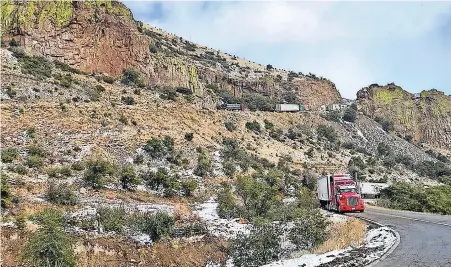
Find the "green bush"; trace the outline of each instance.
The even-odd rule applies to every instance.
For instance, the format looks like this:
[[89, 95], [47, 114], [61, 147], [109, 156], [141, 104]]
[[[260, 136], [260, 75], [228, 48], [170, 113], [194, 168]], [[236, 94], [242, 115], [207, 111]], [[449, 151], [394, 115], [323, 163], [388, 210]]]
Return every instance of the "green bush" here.
[[177, 98], [177, 93], [175, 89], [170, 87], [164, 87], [166, 88], [162, 88], [160, 91], [159, 97], [164, 100], [168, 100], [175, 101]]
[[125, 231], [123, 227], [126, 221], [126, 213], [124, 209], [122, 208], [114, 208], [100, 207], [97, 212], [99, 216], [99, 222], [105, 232], [109, 232], [113, 231], [117, 233], [121, 234]]
[[202, 177], [207, 177], [212, 171], [212, 165], [211, 160], [207, 154], [206, 152], [202, 151], [201, 152], [198, 157], [198, 162], [196, 167], [194, 171], [194, 174]]
[[14, 161], [19, 155], [18, 150], [15, 148], [7, 148], [1, 151], [1, 161], [5, 163], [10, 163]]
[[137, 185], [141, 184], [141, 181], [137, 176], [132, 166], [125, 166], [121, 171], [120, 178], [120, 182], [123, 189], [128, 190], [135, 190]]
[[192, 132], [190, 133], [185, 133], [185, 137], [184, 135], [185, 140], [190, 141], [192, 141], [193, 137], [193, 133]]
[[354, 109], [350, 107], [344, 111], [343, 118], [343, 120], [349, 122], [355, 122], [357, 115], [357, 111]]
[[28, 170], [25, 166], [21, 165], [17, 165], [14, 170], [17, 173], [21, 175], [24, 175], [28, 173]]
[[60, 174], [64, 176], [69, 177], [73, 174], [72, 173], [70, 166], [62, 166], [59, 171]]
[[174, 232], [174, 218], [165, 212], [159, 211], [154, 214], [146, 213], [141, 218], [137, 220], [136, 224], [138, 229], [144, 233], [149, 235], [154, 242], [159, 240], [164, 237], [171, 237]]
[[234, 163], [230, 161], [225, 161], [223, 165], [223, 170], [225, 175], [230, 177], [234, 175], [236, 172], [236, 168]]
[[394, 130], [394, 126], [393, 122], [390, 121], [380, 117], [376, 117], [374, 120], [379, 123], [382, 127], [384, 131], [389, 132], [393, 131]]
[[224, 183], [223, 182], [222, 187], [218, 193], [217, 198], [218, 205], [217, 207], [217, 211], [220, 218], [224, 218], [228, 219], [236, 217], [238, 217], [238, 210], [237, 201], [234, 195], [233, 195], [231, 186], [228, 184]]
[[44, 157], [46, 154], [46, 152], [41, 148], [37, 146], [32, 145], [34, 146], [29, 146], [28, 149], [28, 155], [35, 156]]
[[341, 116], [340, 112], [338, 111], [329, 111], [331, 112], [327, 112], [325, 116], [325, 119], [329, 121], [340, 122]]
[[161, 158], [166, 156], [172, 152], [173, 152], [174, 148], [174, 142], [172, 138], [168, 136], [165, 136], [164, 139], [153, 138], [153, 137], [149, 140], [148, 140], [146, 144], [143, 148], [152, 158]]
[[76, 205], [77, 201], [77, 196], [75, 192], [69, 184], [65, 183], [58, 184], [52, 183], [50, 183], [46, 194], [46, 198], [52, 203], [60, 205]]
[[113, 77], [105, 76], [106, 75], [102, 76], [102, 80], [107, 83], [112, 84], [116, 81], [115, 80]]
[[127, 105], [135, 105], [136, 103], [133, 97], [129, 96], [122, 96], [121, 99], [122, 102]]
[[55, 80], [59, 81], [60, 84], [65, 87], [68, 88], [72, 85], [73, 80], [71, 74], [62, 75], [58, 73], [53, 76]]
[[196, 180], [194, 179], [188, 179], [181, 182], [181, 188], [185, 196], [189, 197], [192, 196], [194, 191], [198, 188], [198, 184]]
[[36, 219], [38, 220], [40, 226], [37, 231], [31, 234], [29, 241], [24, 250], [23, 257], [24, 261], [30, 265], [40, 267], [59, 266], [76, 267], [76, 257], [73, 249], [74, 243], [71, 237], [63, 231], [63, 213], [53, 209], [46, 208]]
[[7, 208], [11, 206], [12, 202], [11, 202], [13, 197], [11, 193], [10, 189], [8, 185], [9, 177], [6, 175], [2, 173], [0, 173], [1, 177], [0, 176], [1, 184], [1, 207], [3, 208]]
[[273, 130], [274, 128], [274, 124], [266, 119], [264, 119], [264, 123], [265, 129], [269, 130]]
[[327, 228], [330, 223], [327, 220], [317, 209], [316, 209], [303, 213], [302, 215], [295, 223], [293, 227], [289, 232], [289, 239], [298, 249], [303, 250], [307, 250], [312, 249], [318, 246], [323, 243], [326, 239], [327, 235]]
[[256, 267], [278, 260], [282, 251], [280, 237], [282, 235], [283, 231], [279, 225], [268, 224], [263, 226], [252, 229], [249, 235], [239, 234], [236, 238], [232, 240], [230, 247], [230, 256], [232, 257], [234, 266], [239, 267]]
[[319, 125], [316, 130], [319, 137], [322, 137], [326, 139], [330, 142], [334, 142], [337, 141], [338, 137], [338, 134], [337, 134], [332, 126], [323, 125]]
[[85, 169], [85, 166], [83, 162], [81, 161], [76, 161], [78, 162], [74, 162], [71, 166], [72, 170], [79, 171], [81, 171]]
[[254, 122], [246, 122], [245, 127], [250, 130], [256, 133], [260, 133], [261, 129], [261, 128], [260, 124], [256, 121], [252, 121]]
[[21, 69], [22, 73], [32, 75], [40, 79], [51, 77], [52, 71], [52, 65], [48, 60], [43, 57], [31, 56], [32, 57], [26, 56], [24, 56], [19, 59], [20, 66], [21, 64]]
[[141, 78], [141, 74], [136, 70], [131, 68], [127, 68], [123, 70], [123, 76], [121, 80], [121, 83], [125, 85], [135, 85], [139, 86], [143, 85], [143, 82]]
[[232, 132], [236, 130], [237, 128], [236, 124], [230, 121], [226, 121], [224, 124], [225, 128], [229, 131]]
[[26, 159], [25, 165], [29, 167], [30, 168], [39, 168], [43, 166], [43, 159], [39, 156], [35, 156], [31, 155], [33, 156], [28, 156]]
[[99, 159], [91, 160], [86, 163], [86, 170], [84, 176], [84, 180], [87, 185], [92, 187], [95, 189], [101, 189], [109, 182], [116, 172], [116, 166], [110, 162]]
[[53, 62], [55, 66], [55, 67], [61, 69], [63, 71], [71, 72], [75, 74], [80, 74], [80, 71], [71, 67], [71, 66], [63, 62], [56, 60], [54, 61]]
[[143, 175], [143, 179], [149, 187], [155, 190], [163, 190], [164, 196], [173, 196], [177, 194], [182, 188], [179, 177], [176, 175], [170, 175], [167, 170], [163, 168], [159, 168], [156, 172], [150, 171]]
[[386, 144], [381, 142], [381, 143], [378, 144], [377, 151], [379, 156], [388, 156], [391, 152], [391, 148]]

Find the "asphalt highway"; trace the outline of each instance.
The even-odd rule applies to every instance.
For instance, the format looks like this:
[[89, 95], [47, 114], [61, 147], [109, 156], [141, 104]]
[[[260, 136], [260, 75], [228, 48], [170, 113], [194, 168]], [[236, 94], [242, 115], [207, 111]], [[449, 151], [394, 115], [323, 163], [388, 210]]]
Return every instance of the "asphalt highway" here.
[[400, 242], [397, 248], [389, 255], [384, 259], [378, 263], [375, 267], [451, 267], [451, 216], [392, 210], [369, 206], [367, 205], [364, 213], [356, 213], [355, 215], [369, 219], [385, 225], [393, 229], [399, 233], [400, 237]]

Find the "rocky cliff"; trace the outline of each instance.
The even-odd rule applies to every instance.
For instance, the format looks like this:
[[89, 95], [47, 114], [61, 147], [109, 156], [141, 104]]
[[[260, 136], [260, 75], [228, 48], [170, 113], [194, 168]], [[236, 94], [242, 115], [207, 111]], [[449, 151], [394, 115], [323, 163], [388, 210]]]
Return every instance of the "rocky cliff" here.
[[190, 88], [197, 96], [204, 96], [206, 84], [215, 83], [237, 95], [244, 93], [259, 93], [278, 100], [283, 99], [286, 94], [294, 95], [299, 102], [305, 104], [307, 108], [316, 109], [319, 105], [339, 102], [341, 98], [334, 84], [328, 80], [311, 74], [306, 75], [259, 65], [228, 54], [194, 44], [181, 38], [135, 21], [130, 11], [122, 3], [113, 1], [77, 2], [78, 1], [30, 2], [3, 1], [1, 5], [2, 15], [2, 41], [16, 40], [30, 53], [60, 60], [82, 71], [89, 73], [104, 73], [116, 77], [121, 76], [124, 68], [131, 67], [137, 69], [143, 76], [147, 84], [152, 85]]
[[360, 90], [357, 94], [358, 103], [362, 111], [367, 115], [373, 118], [380, 118], [393, 124], [395, 130], [399, 135], [416, 143], [424, 143], [433, 147], [449, 149], [451, 146], [451, 97], [447, 96], [443, 93], [434, 89], [423, 91], [418, 94], [412, 94], [404, 90], [400, 87], [392, 83], [384, 86], [380, 86], [375, 84]]

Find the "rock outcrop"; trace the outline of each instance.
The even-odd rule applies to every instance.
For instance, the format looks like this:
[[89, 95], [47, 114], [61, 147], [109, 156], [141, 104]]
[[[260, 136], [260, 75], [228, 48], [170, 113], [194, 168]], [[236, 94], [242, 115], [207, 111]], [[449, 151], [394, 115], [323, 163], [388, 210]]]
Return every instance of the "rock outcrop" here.
[[410, 139], [416, 143], [424, 143], [436, 148], [443, 148], [447, 149], [451, 148], [451, 97], [447, 96], [443, 93], [434, 89], [423, 91], [418, 94], [412, 94], [404, 90], [400, 87], [392, 83], [384, 86], [374, 85], [361, 89], [357, 94], [359, 106], [362, 112], [372, 118], [378, 117], [393, 123], [395, 131], [401, 136]]
[[1, 3], [2, 13], [2, 41], [16, 40], [30, 53], [60, 60], [79, 70], [89, 73], [104, 73], [116, 77], [121, 76], [123, 69], [130, 67], [137, 69], [143, 76], [147, 84], [154, 86], [164, 86], [189, 88], [199, 96], [204, 96], [206, 84], [215, 83], [237, 95], [244, 93], [258, 93], [279, 100], [288, 92], [292, 92], [299, 102], [303, 103], [308, 109], [316, 109], [319, 105], [341, 102], [340, 94], [333, 83], [325, 78], [280, 70], [252, 63], [227, 54], [197, 45], [134, 20], [132, 13], [122, 3], [114, 1], [95, 1], [91, 2], [65, 1], [46, 2], [6, 1]]

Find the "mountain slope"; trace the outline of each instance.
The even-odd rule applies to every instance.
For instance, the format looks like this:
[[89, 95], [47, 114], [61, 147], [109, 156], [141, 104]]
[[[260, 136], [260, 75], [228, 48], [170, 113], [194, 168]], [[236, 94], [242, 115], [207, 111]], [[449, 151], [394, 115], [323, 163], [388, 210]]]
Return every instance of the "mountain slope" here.
[[133, 67], [139, 71], [150, 86], [167, 86], [188, 88], [199, 96], [205, 95], [205, 85], [214, 83], [238, 96], [244, 93], [254, 93], [263, 94], [277, 100], [297, 101], [303, 103], [308, 109], [314, 109], [323, 104], [337, 103], [342, 100], [334, 84], [328, 80], [311, 74], [307, 75], [266, 67], [240, 59], [234, 56], [203, 47], [135, 21], [130, 11], [122, 3], [113, 1], [79, 2], [19, 2], [6, 1], [2, 2], [3, 32], [2, 40], [6, 42], [12, 39], [19, 41], [26, 50], [37, 55], [41, 55], [62, 61], [84, 72], [106, 73], [114, 77], [120, 77], [124, 68]]

